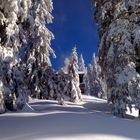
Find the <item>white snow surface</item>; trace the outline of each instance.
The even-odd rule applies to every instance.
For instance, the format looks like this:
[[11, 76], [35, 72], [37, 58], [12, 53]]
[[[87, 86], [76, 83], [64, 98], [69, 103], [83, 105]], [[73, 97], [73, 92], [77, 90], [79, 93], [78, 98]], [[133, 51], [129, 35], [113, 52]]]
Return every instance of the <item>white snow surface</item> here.
[[140, 128], [140, 121], [131, 116], [127, 116], [126, 119], [114, 117], [110, 112], [110, 106], [108, 106], [105, 100], [100, 99], [93, 97], [87, 96], [83, 96], [83, 102], [77, 104], [66, 102], [67, 105], [62, 106], [57, 104], [57, 101], [53, 101], [41, 100], [34, 99], [30, 100], [29, 105], [27, 103], [23, 111], [14, 113], [10, 112], [0, 115], [0, 140], [140, 140], [140, 134], [139, 132]]

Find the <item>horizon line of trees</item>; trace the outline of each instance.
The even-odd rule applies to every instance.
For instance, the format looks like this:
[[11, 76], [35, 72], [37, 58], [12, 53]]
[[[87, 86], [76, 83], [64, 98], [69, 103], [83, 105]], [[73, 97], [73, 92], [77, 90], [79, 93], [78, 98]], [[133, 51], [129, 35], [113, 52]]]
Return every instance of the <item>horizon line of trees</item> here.
[[[28, 96], [30, 96], [41, 99], [53, 99], [58, 100], [59, 104], [64, 104], [64, 100], [68, 100], [73, 102], [77, 102], [82, 100], [81, 92], [79, 86], [79, 79], [78, 70], [79, 72], [78, 64], [78, 60], [76, 48], [73, 48], [71, 56], [68, 65], [67, 74], [61, 70], [57, 72], [52, 69], [50, 58], [49, 57], [51, 53], [53, 57], [56, 57], [54, 51], [51, 47], [51, 40], [54, 39], [53, 33], [47, 29], [48, 23], [52, 23], [53, 18], [51, 14], [53, 9], [53, 5], [52, 0], [43, 0], [39, 1], [29, 0], [6, 0], [0, 2], [0, 113], [3, 113], [8, 110], [14, 111], [22, 109], [28, 101]], [[80, 63], [80, 70], [85, 69], [84, 62], [82, 55], [81, 54]], [[24, 52], [20, 53], [22, 49]]]

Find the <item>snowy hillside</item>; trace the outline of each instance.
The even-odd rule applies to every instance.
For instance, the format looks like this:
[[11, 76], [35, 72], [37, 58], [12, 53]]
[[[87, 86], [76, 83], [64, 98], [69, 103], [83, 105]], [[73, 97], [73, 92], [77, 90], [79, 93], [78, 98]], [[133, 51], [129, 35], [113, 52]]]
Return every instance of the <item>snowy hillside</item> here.
[[96, 98], [88, 96], [84, 96], [83, 102], [79, 104], [69, 103], [67, 101], [67, 105], [63, 106], [58, 105], [56, 101], [36, 100], [38, 99], [30, 100], [30, 106], [26, 105], [26, 106], [22, 112], [14, 113], [9, 112], [4, 114], [0, 115], [0, 140], [132, 140], [132, 139], [136, 140], [140, 139], [140, 134], [139, 132], [140, 128], [140, 124], [139, 120], [133, 118], [129, 119], [124, 119], [115, 117], [110, 114], [110, 109], [106, 102], [106, 101]]

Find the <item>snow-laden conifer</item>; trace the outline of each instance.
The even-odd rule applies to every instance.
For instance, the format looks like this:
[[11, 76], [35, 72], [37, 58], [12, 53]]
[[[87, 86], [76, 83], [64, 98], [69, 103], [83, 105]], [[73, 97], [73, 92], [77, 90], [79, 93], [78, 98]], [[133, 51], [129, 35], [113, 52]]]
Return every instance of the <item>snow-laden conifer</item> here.
[[[36, 96], [41, 98], [43, 97], [41, 97], [44, 91], [45, 85], [45, 78], [47, 74], [48, 68], [52, 67], [51, 66], [51, 62], [49, 57], [51, 53], [55, 58], [55, 54], [53, 50], [50, 45], [51, 45], [51, 41], [54, 37], [52, 33], [47, 27], [48, 24], [51, 23], [53, 18], [51, 14], [53, 9], [53, 5], [52, 0], [45, 0], [35, 1], [31, 0], [26, 2], [25, 3], [23, 2], [24, 7], [22, 12], [24, 12], [24, 8], [28, 13], [24, 20], [23, 21], [21, 25], [22, 25], [22, 29], [24, 30], [23, 34], [25, 37], [27, 44], [28, 48], [27, 46], [24, 62], [26, 64], [27, 68], [27, 75], [28, 79], [29, 87], [31, 91], [31, 94], [35, 95], [36, 93]], [[48, 77], [49, 86], [53, 86], [50, 84], [52, 80]], [[26, 7], [29, 6], [30, 4], [29, 10], [26, 10]], [[53, 94], [53, 90], [51, 90], [51, 95]], [[26, 3], [29, 2], [29, 4]]]
[[96, 59], [95, 54], [93, 54], [92, 60], [92, 64], [89, 64], [87, 69], [87, 73], [88, 85], [86, 86], [87, 88], [87, 90], [89, 93], [91, 95], [102, 98], [105, 96], [104, 93], [105, 95], [104, 91], [105, 93], [104, 84], [105, 84], [102, 78], [101, 73], [101, 69], [97, 61], [97, 57]]
[[81, 53], [79, 60], [79, 71], [84, 72], [85, 72], [86, 68], [85, 67], [85, 62], [82, 54]]
[[71, 56], [68, 70], [68, 74], [70, 77], [71, 91], [72, 102], [73, 101], [78, 101], [82, 99], [81, 95], [81, 91], [79, 87], [79, 81], [78, 66], [78, 61], [77, 50], [75, 46], [72, 50], [72, 52]]
[[19, 62], [18, 53], [20, 46], [21, 48], [22, 43], [22, 39], [23, 39], [20, 33], [20, 19], [19, 19], [21, 16], [20, 9], [20, 5], [22, 1], [14, 0], [1, 0], [0, 3], [0, 58], [1, 60], [0, 65], [1, 63], [0, 72], [0, 77], [2, 84], [1, 96], [2, 102], [4, 105], [5, 111], [6, 109], [13, 110], [17, 110], [18, 105], [16, 103], [18, 96], [19, 98], [20, 93], [18, 93], [15, 89], [14, 81], [13, 76], [13, 67], [17, 67], [16, 66]]
[[[139, 86], [140, 76], [138, 70], [139, 62], [137, 58], [139, 51], [135, 51], [137, 50], [136, 43], [139, 39], [138, 33], [139, 35], [139, 1], [136, 0], [132, 1], [118, 0], [120, 1], [98, 1], [94, 0], [95, 8], [95, 19], [98, 24], [98, 29], [100, 37], [99, 54], [99, 62], [101, 66], [107, 85], [107, 89], [109, 94], [108, 98], [113, 104], [113, 110], [114, 114], [120, 114], [124, 116], [126, 110], [127, 104], [130, 108], [132, 102], [133, 104], [133, 100], [137, 100], [139, 97]], [[126, 8], [126, 4], [128, 5]]]

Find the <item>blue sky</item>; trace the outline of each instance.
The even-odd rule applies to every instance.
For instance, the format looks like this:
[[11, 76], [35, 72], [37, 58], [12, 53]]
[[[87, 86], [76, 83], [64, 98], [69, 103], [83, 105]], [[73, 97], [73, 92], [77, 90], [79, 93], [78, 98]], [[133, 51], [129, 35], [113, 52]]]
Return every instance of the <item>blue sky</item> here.
[[63, 64], [64, 58], [70, 55], [72, 49], [76, 44], [79, 56], [82, 52], [86, 64], [90, 63], [93, 52], [97, 54], [98, 50], [98, 35], [96, 30], [96, 26], [93, 20], [93, 13], [92, 0], [53, 0], [53, 4], [54, 8], [53, 13], [54, 18], [53, 22], [50, 26], [49, 24], [49, 28], [53, 33], [55, 37], [55, 38], [52, 42], [51, 47], [55, 50], [57, 58], [53, 60], [51, 60], [52, 62], [53, 68], [58, 69], [63, 66]]

